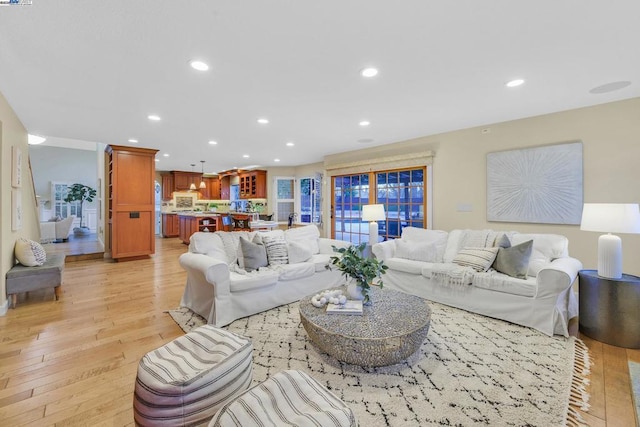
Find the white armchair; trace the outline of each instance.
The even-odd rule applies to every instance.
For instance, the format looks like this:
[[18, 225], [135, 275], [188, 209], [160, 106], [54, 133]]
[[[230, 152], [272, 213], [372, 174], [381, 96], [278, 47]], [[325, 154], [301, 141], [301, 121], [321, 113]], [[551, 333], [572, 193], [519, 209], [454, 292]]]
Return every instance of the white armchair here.
[[68, 217], [54, 223], [55, 225], [55, 236], [56, 240], [60, 240], [67, 241], [71, 231], [74, 221], [76, 217], [72, 215]]

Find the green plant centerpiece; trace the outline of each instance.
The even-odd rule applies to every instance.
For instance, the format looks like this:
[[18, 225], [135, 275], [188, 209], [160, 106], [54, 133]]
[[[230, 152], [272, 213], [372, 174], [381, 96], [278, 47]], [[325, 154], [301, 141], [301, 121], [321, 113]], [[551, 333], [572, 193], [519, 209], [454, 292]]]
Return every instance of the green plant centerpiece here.
[[331, 256], [329, 262], [324, 268], [331, 269], [334, 267], [341, 271], [344, 277], [353, 281], [360, 292], [362, 296], [363, 303], [367, 304], [369, 301], [369, 290], [372, 285], [383, 287], [382, 274], [385, 274], [388, 267], [383, 261], [370, 257], [362, 256], [367, 243], [363, 243], [343, 248], [339, 248], [332, 246], [333, 250], [339, 255]]
[[80, 230], [86, 229], [88, 232], [88, 227], [83, 227], [83, 216], [84, 212], [83, 205], [84, 202], [92, 202], [95, 197], [97, 193], [96, 190], [86, 185], [78, 183], [72, 185], [67, 187], [68, 191], [64, 201], [70, 203], [76, 201], [80, 201]]

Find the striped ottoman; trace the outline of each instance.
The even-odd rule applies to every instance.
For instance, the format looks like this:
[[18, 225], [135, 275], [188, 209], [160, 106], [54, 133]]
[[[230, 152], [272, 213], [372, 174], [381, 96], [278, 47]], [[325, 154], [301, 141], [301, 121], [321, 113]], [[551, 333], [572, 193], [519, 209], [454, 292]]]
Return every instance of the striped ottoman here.
[[314, 379], [302, 371], [286, 370], [273, 375], [263, 382], [253, 387], [222, 407], [210, 422], [208, 427], [221, 427], [240, 426], [244, 427], [259, 426], [277, 426], [286, 425], [309, 426], [338, 427], [357, 426], [355, 416], [345, 403], [329, 391]]
[[211, 325], [203, 325], [147, 354], [139, 362], [134, 395], [134, 418], [137, 426], [180, 426], [207, 423], [219, 408], [249, 387], [252, 377], [252, 344], [249, 339], [217, 328]]

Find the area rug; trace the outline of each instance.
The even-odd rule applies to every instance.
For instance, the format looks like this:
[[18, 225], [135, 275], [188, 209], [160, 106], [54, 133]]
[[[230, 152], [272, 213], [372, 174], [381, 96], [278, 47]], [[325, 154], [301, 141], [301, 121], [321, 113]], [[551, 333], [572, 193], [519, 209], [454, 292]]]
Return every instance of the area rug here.
[[632, 361], [628, 361], [628, 363], [631, 381], [632, 393], [634, 400], [636, 419], [636, 424], [640, 426], [640, 364]]
[[[252, 338], [253, 345], [253, 383], [257, 383], [282, 370], [295, 369], [307, 372], [346, 402], [354, 411], [361, 426], [545, 426], [582, 425], [582, 419], [573, 406], [586, 410], [588, 397], [585, 387], [589, 366], [588, 351], [582, 342], [576, 338], [549, 337], [537, 331], [431, 302], [432, 314], [430, 331], [420, 350], [403, 363], [379, 368], [365, 368], [341, 362], [319, 350], [309, 339], [300, 322], [297, 302], [235, 321], [224, 329]], [[185, 308], [168, 312], [185, 331], [206, 322]]]

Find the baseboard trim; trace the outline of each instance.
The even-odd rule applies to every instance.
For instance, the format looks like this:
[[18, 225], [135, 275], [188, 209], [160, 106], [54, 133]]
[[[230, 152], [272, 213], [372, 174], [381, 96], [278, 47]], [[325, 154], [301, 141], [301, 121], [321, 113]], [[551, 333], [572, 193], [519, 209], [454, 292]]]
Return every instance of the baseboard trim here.
[[7, 314], [9, 305], [9, 300], [5, 300], [4, 304], [0, 305], [0, 316], [4, 316]]

